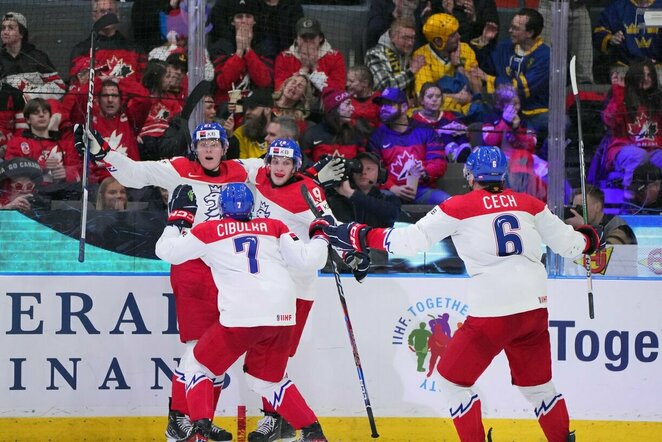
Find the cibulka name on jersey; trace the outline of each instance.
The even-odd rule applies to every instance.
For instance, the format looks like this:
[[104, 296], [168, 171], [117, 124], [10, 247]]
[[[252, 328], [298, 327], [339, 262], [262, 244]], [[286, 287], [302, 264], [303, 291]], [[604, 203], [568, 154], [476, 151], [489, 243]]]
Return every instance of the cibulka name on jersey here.
[[217, 233], [219, 237], [230, 236], [239, 233], [268, 233], [268, 226], [266, 222], [250, 223], [252, 222], [230, 222], [228, 223], [222, 223], [217, 226]]
[[513, 195], [494, 194], [494, 195], [487, 196], [483, 197], [483, 201], [485, 209], [495, 209], [509, 207], [517, 207], [517, 202]]

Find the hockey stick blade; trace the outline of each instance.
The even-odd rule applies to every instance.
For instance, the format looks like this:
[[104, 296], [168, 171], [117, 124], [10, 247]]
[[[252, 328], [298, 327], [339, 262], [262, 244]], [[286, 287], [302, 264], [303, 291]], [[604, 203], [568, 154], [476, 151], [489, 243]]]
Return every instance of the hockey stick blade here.
[[576, 75], [576, 57], [577, 56], [573, 55], [570, 61], [570, 67], [569, 65], [570, 72], [571, 86], [573, 93], [573, 94], [576, 98], [578, 95], [578, 89]]
[[119, 20], [116, 14], [112, 13], [108, 13], [99, 18], [93, 25], [92, 32], [97, 34], [104, 28], [112, 25], [119, 24]]

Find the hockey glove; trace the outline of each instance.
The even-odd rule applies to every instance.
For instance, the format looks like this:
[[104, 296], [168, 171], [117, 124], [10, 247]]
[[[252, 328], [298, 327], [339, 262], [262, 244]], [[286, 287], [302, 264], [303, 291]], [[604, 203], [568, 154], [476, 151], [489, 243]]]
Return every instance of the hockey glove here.
[[369, 255], [365, 253], [359, 252], [349, 252], [343, 255], [343, 260], [346, 265], [352, 269], [353, 275], [358, 282], [362, 282], [363, 279], [367, 276], [370, 266], [371, 261]]
[[328, 240], [328, 236], [324, 233], [323, 229], [329, 226], [335, 226], [336, 224], [335, 219], [330, 215], [325, 215], [312, 221], [309, 227], [309, 236], [311, 239], [315, 236], [319, 235], [323, 237]]
[[590, 255], [597, 251], [601, 250], [605, 247], [604, 232], [603, 228], [600, 226], [594, 226], [586, 224], [578, 226], [574, 229], [582, 234], [583, 234], [586, 240], [586, 246], [582, 253]]
[[[92, 130], [88, 135], [89, 141], [89, 154], [91, 159], [97, 162], [102, 162], [107, 153], [110, 149], [110, 146], [96, 130]], [[75, 124], [74, 129], [74, 145], [80, 156], [84, 158], [85, 148], [85, 131], [83, 125]]]
[[328, 237], [331, 245], [340, 251], [347, 252], [362, 252], [367, 251], [367, 247], [366, 240], [367, 234], [372, 228], [369, 226], [355, 222], [349, 222], [351, 223], [342, 224], [335, 226], [328, 226], [324, 228], [324, 232]]
[[167, 224], [175, 226], [181, 229], [184, 228], [190, 228], [192, 227], [197, 209], [197, 203], [195, 193], [190, 185], [178, 185], [175, 189], [168, 205], [169, 213]]
[[345, 171], [345, 161], [339, 157], [332, 157], [319, 171], [317, 175], [317, 180], [324, 189], [332, 188], [341, 182]]

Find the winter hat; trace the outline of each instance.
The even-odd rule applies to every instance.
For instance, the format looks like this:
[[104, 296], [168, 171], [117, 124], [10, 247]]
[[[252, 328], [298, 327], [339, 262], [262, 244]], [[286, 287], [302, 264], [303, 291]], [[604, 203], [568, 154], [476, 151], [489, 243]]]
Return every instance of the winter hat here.
[[324, 92], [322, 97], [323, 107], [325, 112], [330, 112], [340, 106], [341, 103], [350, 98], [350, 95], [346, 91], [327, 88]]
[[36, 182], [41, 182], [43, 175], [42, 170], [38, 162], [28, 158], [19, 157], [2, 163], [0, 163], [0, 181], [4, 181], [6, 179], [12, 179], [20, 177], [26, 177]]
[[27, 28], [27, 22], [26, 17], [22, 14], [14, 12], [8, 12], [3, 16], [3, 21], [10, 20], [16, 21], [19, 25], [22, 25], [26, 30]]
[[234, 16], [241, 13], [250, 14], [255, 18], [257, 18], [258, 10], [258, 5], [257, 0], [225, 0], [225, 4], [227, 8], [228, 17], [231, 21]]
[[459, 22], [455, 17], [449, 14], [441, 13], [430, 15], [423, 27], [423, 33], [427, 41], [431, 42], [436, 38], [441, 38], [442, 42], [441, 47], [445, 46], [448, 39], [452, 34], [458, 31], [459, 27]]
[[385, 88], [380, 95], [372, 99], [374, 103], [381, 106], [386, 102], [400, 104], [408, 102], [406, 96], [404, 92], [398, 88]]

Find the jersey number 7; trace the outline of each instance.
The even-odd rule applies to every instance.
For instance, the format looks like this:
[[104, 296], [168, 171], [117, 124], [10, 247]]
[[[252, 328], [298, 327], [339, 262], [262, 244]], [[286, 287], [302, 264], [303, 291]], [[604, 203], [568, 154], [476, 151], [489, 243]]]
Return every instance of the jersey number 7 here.
[[258, 238], [253, 235], [249, 235], [251, 236], [246, 236], [234, 238], [233, 242], [234, 244], [236, 254], [237, 253], [245, 252], [247, 255], [249, 263], [249, 270], [251, 274], [258, 273], [259, 271], [259, 266], [258, 261], [256, 256], [258, 248]]

